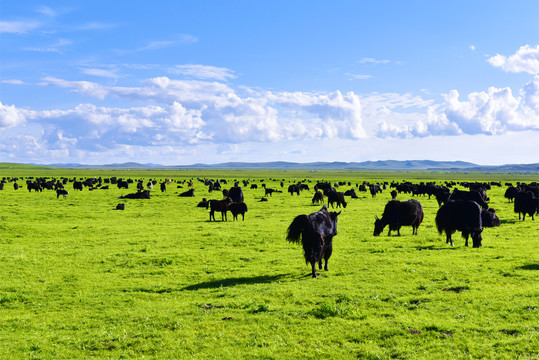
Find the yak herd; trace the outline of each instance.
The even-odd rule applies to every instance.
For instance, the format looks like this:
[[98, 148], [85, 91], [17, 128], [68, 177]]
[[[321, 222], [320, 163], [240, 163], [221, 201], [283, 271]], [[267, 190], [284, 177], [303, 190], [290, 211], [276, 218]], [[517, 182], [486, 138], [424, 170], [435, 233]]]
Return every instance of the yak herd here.
[[[325, 262], [324, 269], [328, 271], [328, 261], [332, 252], [332, 239], [337, 233], [337, 217], [341, 212], [329, 211], [328, 207], [335, 208], [346, 208], [348, 203], [345, 197], [358, 198], [356, 192], [369, 192], [373, 198], [389, 187], [391, 200], [386, 204], [381, 218], [375, 216], [373, 236], [379, 236], [387, 225], [389, 235], [395, 230], [400, 237], [400, 227], [405, 226], [412, 226], [412, 235], [416, 235], [424, 217], [423, 209], [419, 201], [413, 199], [402, 201], [396, 199], [399, 193], [414, 196], [423, 195], [436, 198], [439, 206], [435, 219], [436, 228], [440, 234], [446, 233], [446, 243], [453, 245], [452, 234], [459, 230], [465, 239], [466, 247], [470, 236], [474, 248], [482, 247], [482, 228], [500, 226], [501, 222], [494, 209], [489, 208], [487, 192], [493, 186], [502, 186], [500, 182], [478, 183], [459, 183], [465, 190], [459, 190], [454, 182], [447, 182], [443, 185], [428, 183], [413, 184], [409, 182], [373, 184], [364, 182], [344, 192], [336, 191], [341, 186], [352, 186], [350, 182], [340, 182], [332, 184], [328, 182], [316, 182], [312, 204], [324, 204], [319, 211], [306, 215], [297, 215], [288, 228], [286, 239], [293, 243], [302, 243], [306, 262], [311, 264], [313, 277], [317, 277], [316, 264], [322, 270], [322, 258]], [[137, 192], [121, 196], [120, 199], [150, 199], [151, 192], [158, 183], [157, 180], [137, 180], [112, 177], [106, 178], [69, 179], [64, 177], [57, 179], [28, 177], [25, 181], [28, 192], [56, 191], [57, 197], [68, 197], [69, 191], [65, 188], [71, 183], [73, 191], [81, 191], [86, 188], [90, 190], [105, 190], [112, 186], [116, 186], [120, 189], [127, 189], [136, 182]], [[207, 200], [205, 197], [197, 206], [209, 209], [209, 221], [216, 221], [215, 212], [221, 213], [221, 221], [227, 221], [227, 213], [231, 212], [235, 221], [241, 214], [243, 221], [248, 210], [241, 185], [245, 188], [250, 185], [250, 189], [257, 189], [258, 185], [245, 180], [241, 184], [238, 180], [229, 189], [221, 189], [228, 182], [224, 179], [196, 179], [208, 187], [209, 193], [220, 191], [224, 198]], [[539, 186], [536, 182], [528, 184], [519, 183], [515, 186], [506, 182], [505, 198], [514, 203], [514, 212], [524, 221], [527, 214], [533, 220], [539, 206]], [[187, 186], [188, 190], [179, 193], [179, 197], [194, 197], [194, 180], [177, 180], [177, 189]], [[306, 180], [288, 186], [288, 193], [293, 196], [310, 190]], [[10, 182], [16, 191], [22, 186], [17, 182], [22, 179], [4, 177], [0, 182], [0, 191]], [[262, 184], [266, 195], [259, 201], [267, 201], [270, 195], [284, 191], [270, 188]], [[158, 184], [161, 192], [167, 192], [167, 185], [172, 183], [172, 179], [166, 179]], [[125, 203], [119, 203], [116, 210], [125, 210]], [[280, 183], [281, 188], [285, 187], [283, 179]]]

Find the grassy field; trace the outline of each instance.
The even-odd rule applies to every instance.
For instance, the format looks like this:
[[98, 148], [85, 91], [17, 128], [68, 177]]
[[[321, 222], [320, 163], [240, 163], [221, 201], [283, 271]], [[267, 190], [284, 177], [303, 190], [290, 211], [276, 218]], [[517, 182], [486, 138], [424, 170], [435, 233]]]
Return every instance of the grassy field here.
[[[295, 216], [320, 210], [311, 203], [315, 180], [350, 181], [352, 185], [339, 188], [342, 192], [364, 181], [503, 181], [538, 181], [538, 176], [490, 174], [252, 171], [135, 171], [129, 172], [1, 168], [0, 176], [109, 177], [195, 179], [195, 198], [181, 198], [176, 183], [169, 184], [166, 194], [154, 189], [150, 200], [119, 200], [118, 196], [137, 191], [133, 184], [128, 191], [111, 186], [110, 190], [74, 191], [70, 182], [68, 199], [57, 199], [55, 192], [29, 193], [22, 179], [17, 182], [24, 187], [16, 191], [9, 182], [0, 194], [0, 359], [129, 359], [136, 358], [159, 359], [390, 359], [458, 359], [462, 358], [539, 359], [539, 219], [521, 222], [504, 196], [505, 187], [495, 187], [487, 193], [502, 222], [501, 227], [484, 229], [482, 249], [466, 248], [460, 235], [454, 235], [455, 247], [445, 245], [445, 237], [437, 233], [434, 220], [438, 206], [435, 198], [419, 197], [426, 216], [416, 237], [409, 226], [401, 229], [402, 236], [373, 236], [375, 214], [380, 216], [389, 197], [389, 189], [371, 199], [370, 194], [358, 193], [360, 199], [351, 199], [340, 216], [328, 272], [322, 270], [320, 278], [312, 279], [300, 247], [286, 242], [286, 229]], [[208, 210], [195, 206], [203, 197], [221, 199], [220, 192], [210, 193], [196, 178], [219, 178], [234, 180], [251, 179], [260, 189], [243, 188], [248, 209], [245, 221], [209, 222]], [[296, 197], [285, 192], [288, 184], [305, 179], [312, 189]], [[285, 183], [284, 193], [274, 193], [267, 202], [259, 202], [265, 193], [260, 184], [279, 189], [281, 180]], [[125, 211], [113, 210], [119, 202], [126, 203]], [[400, 193], [399, 200], [412, 198]]]

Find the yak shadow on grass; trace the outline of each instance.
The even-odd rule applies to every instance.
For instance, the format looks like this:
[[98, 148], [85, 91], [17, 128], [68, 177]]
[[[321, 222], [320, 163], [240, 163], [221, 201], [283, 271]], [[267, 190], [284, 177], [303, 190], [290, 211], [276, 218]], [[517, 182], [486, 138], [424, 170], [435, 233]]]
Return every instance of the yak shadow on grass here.
[[444, 245], [446, 244], [442, 245], [438, 245], [420, 246], [414, 246], [412, 247], [419, 251], [426, 250], [443, 250], [448, 251], [446, 250], [455, 251], [457, 247], [455, 246]]
[[227, 278], [209, 281], [203, 282], [185, 287], [180, 290], [191, 290], [208, 289], [241, 285], [250, 285], [266, 283], [271, 283], [277, 281], [285, 277], [284, 273], [279, 275], [267, 275], [248, 277], [241, 277]]
[[520, 222], [520, 220], [514, 219], [501, 219], [500, 222], [502, 225], [507, 224], [515, 224], [519, 222]]
[[537, 264], [529, 264], [518, 267], [517, 268], [517, 269], [522, 270], [539, 270], [539, 263], [535, 263]]

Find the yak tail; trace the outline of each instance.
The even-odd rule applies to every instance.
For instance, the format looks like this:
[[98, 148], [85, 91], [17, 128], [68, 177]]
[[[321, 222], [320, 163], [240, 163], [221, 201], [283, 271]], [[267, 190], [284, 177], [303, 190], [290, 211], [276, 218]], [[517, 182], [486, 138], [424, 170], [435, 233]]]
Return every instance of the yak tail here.
[[443, 222], [442, 217], [439, 210], [435, 219], [437, 229], [440, 235], [442, 234], [444, 229], [443, 226]]
[[292, 222], [287, 231], [287, 237], [286, 239], [290, 242], [298, 244], [300, 243], [300, 238], [302, 233], [305, 226], [309, 226], [309, 221], [307, 215], [298, 215]]

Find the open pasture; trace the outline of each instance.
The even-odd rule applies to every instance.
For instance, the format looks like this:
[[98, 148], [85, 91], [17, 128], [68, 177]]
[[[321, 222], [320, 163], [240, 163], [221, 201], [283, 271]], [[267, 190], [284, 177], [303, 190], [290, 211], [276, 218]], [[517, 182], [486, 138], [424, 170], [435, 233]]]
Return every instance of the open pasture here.
[[[0, 358], [81, 359], [85, 358], [272, 359], [376, 359], [539, 358], [539, 219], [520, 221], [511, 204], [503, 196], [506, 186], [492, 188], [487, 194], [502, 223], [500, 227], [484, 229], [482, 248], [465, 247], [459, 232], [453, 236], [455, 247], [445, 244], [445, 235], [438, 235], [434, 221], [438, 205], [434, 197], [413, 197], [421, 202], [426, 217], [414, 237], [410, 226], [401, 228], [401, 236], [387, 236], [387, 227], [378, 238], [373, 236], [375, 214], [380, 216], [390, 196], [389, 188], [375, 197], [356, 189], [357, 182], [424, 181], [538, 181], [537, 176], [517, 175], [340, 172], [218, 171], [125, 171], [1, 169], [0, 177], [52, 176], [57, 177], [108, 177], [174, 179], [163, 194], [156, 185], [149, 200], [118, 199], [120, 195], [136, 192], [136, 182], [128, 190], [116, 188], [76, 191], [67, 183], [68, 196], [57, 198], [55, 191], [28, 192], [22, 179], [18, 191], [8, 182], [0, 194]], [[321, 276], [313, 280], [300, 247], [286, 242], [286, 230], [295, 216], [315, 212], [322, 206], [311, 204], [316, 180], [352, 182], [337, 190], [355, 189], [360, 199], [350, 199], [339, 220], [328, 271], [320, 270]], [[229, 189], [235, 180], [250, 180], [249, 186], [242, 186], [248, 208], [244, 221], [223, 221], [209, 222], [208, 209], [195, 207], [202, 198], [222, 199], [220, 191], [210, 192], [197, 178], [226, 178]], [[178, 188], [176, 181], [194, 179], [195, 197], [178, 197], [188, 187]], [[292, 196], [287, 191], [288, 185], [304, 179], [311, 189]], [[272, 194], [265, 203], [262, 184], [284, 192]], [[113, 210], [118, 203], [125, 203], [125, 211]], [[411, 194], [399, 194], [400, 201], [412, 198]]]

